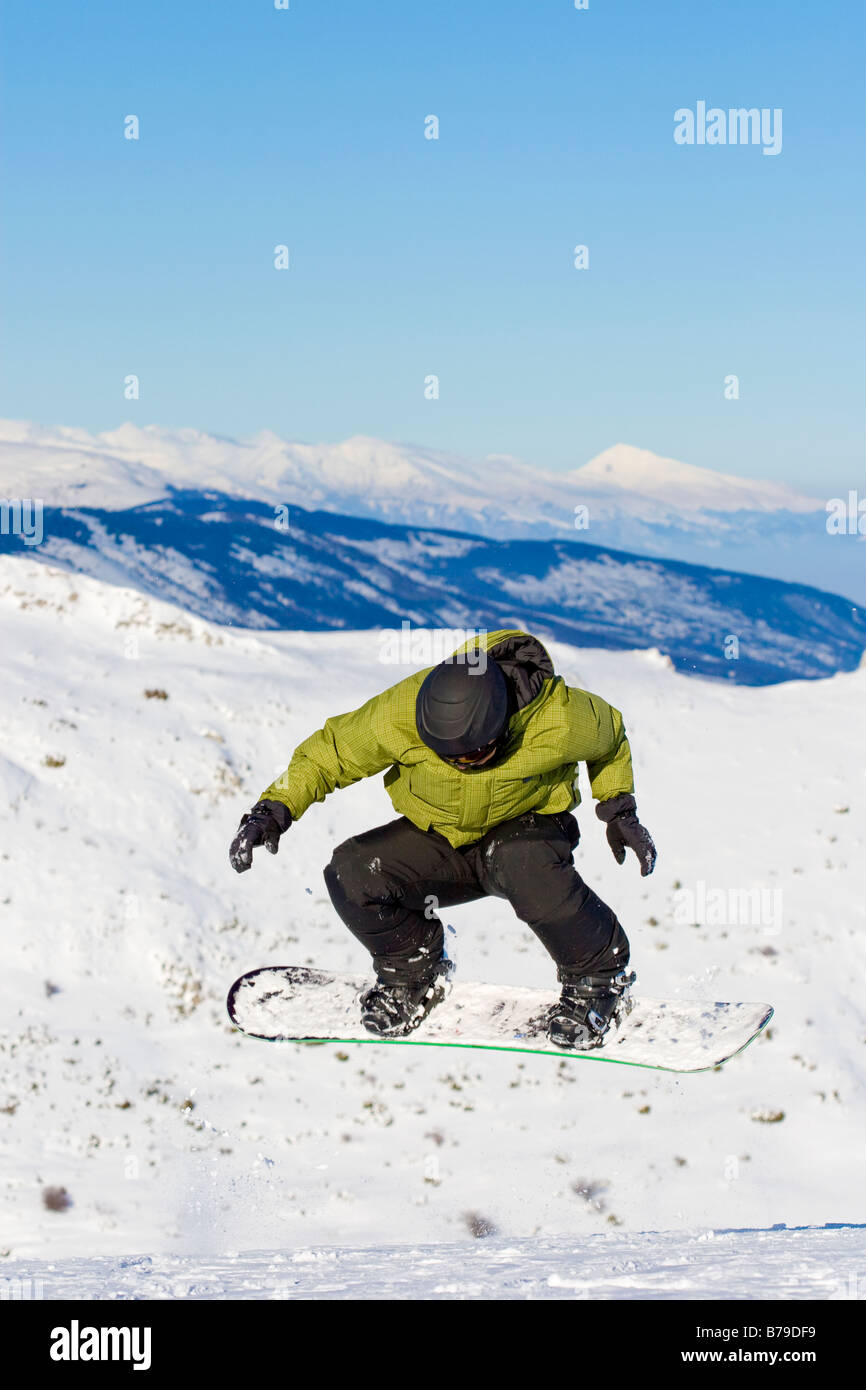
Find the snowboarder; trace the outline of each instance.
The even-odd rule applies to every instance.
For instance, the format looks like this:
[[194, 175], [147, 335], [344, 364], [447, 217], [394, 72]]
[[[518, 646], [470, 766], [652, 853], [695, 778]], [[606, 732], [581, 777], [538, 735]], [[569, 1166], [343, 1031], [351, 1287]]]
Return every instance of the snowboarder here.
[[565, 684], [540, 640], [521, 630], [501, 630], [474, 637], [444, 662], [406, 678], [351, 712], [331, 718], [296, 748], [289, 766], [242, 819], [230, 851], [230, 863], [239, 874], [250, 868], [255, 846], [277, 853], [280, 837], [316, 800], [380, 771], [399, 818], [338, 844], [323, 876], [338, 915], [371, 955], [377, 980], [361, 997], [362, 1022], [367, 1031], [385, 1037], [409, 1034], [445, 996], [449, 970], [439, 909], [490, 895], [507, 899], [518, 917], [528, 924], [554, 960], [562, 992], [546, 1019], [550, 1040], [566, 1049], [601, 1046], [606, 1032], [628, 1006], [630, 945], [616, 915], [578, 875], [572, 860], [580, 835], [572, 810], [580, 803], [576, 765], [586, 762], [592, 792], [614, 856], [621, 865], [629, 848], [637, 855], [644, 877], [653, 871], [657, 850], [636, 815], [630, 750], [620, 712], [596, 695]]

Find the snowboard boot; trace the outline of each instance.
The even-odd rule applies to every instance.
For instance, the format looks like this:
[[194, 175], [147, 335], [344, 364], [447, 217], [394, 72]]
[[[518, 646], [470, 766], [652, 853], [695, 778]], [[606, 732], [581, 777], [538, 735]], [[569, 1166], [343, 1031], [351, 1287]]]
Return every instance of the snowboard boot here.
[[563, 981], [561, 997], [549, 1010], [547, 1018], [548, 1039], [559, 1047], [577, 1050], [586, 1050], [601, 1047], [612, 1024], [617, 1028], [633, 1006], [630, 997], [630, 987], [636, 980], [636, 973], [623, 970], [614, 975], [591, 975]]
[[413, 982], [395, 982], [379, 977], [374, 985], [360, 996], [361, 1018], [364, 1027], [369, 1033], [382, 1037], [394, 1037], [405, 1036], [415, 1029], [446, 996], [450, 990], [449, 978], [453, 970], [453, 962], [442, 957], [424, 976]]

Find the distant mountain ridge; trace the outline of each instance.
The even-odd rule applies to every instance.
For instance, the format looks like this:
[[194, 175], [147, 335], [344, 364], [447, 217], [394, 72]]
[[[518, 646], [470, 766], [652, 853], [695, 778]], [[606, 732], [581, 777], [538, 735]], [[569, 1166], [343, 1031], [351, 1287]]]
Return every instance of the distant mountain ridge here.
[[508, 455], [490, 455], [480, 460], [358, 435], [336, 444], [289, 443], [267, 429], [240, 441], [188, 429], [174, 430], [128, 423], [98, 435], [67, 427], [47, 428], [26, 422], [0, 421], [0, 486], [15, 493], [40, 476], [47, 501], [55, 506], [75, 500], [92, 505], [135, 505], [164, 496], [166, 486], [216, 490], [262, 500], [323, 503], [344, 512], [346, 495], [365, 499], [367, 505], [386, 509], [422, 503], [473, 516], [486, 510], [525, 524], [549, 523], [557, 528], [573, 529], [573, 500], [595, 501], [599, 507], [622, 503], [624, 494], [631, 494], [636, 504], [667, 510], [815, 512], [824, 503], [782, 484], [749, 480], [689, 465], [620, 442], [581, 466], [563, 474], [534, 466]]
[[[526, 627], [543, 636], [585, 647], [660, 650], [679, 670], [755, 685], [796, 678], [814, 678], [856, 668], [866, 647], [866, 615], [846, 600], [805, 586], [684, 563], [643, 557], [573, 539], [490, 538], [457, 531], [389, 524], [379, 520], [290, 507], [286, 518], [267, 502], [178, 488], [164, 498], [136, 507], [112, 510], [87, 507], [45, 509], [43, 544], [26, 550], [29, 556], [171, 601], [208, 620], [251, 628], [304, 630], [398, 628], [405, 620], [418, 627]], [[1, 536], [0, 550], [25, 550], [19, 537]]]
[[383, 520], [391, 523], [459, 530], [491, 538], [571, 537], [636, 553], [724, 567], [816, 585], [866, 603], [866, 543], [826, 534], [825, 501], [784, 486], [706, 470], [621, 443], [567, 473], [554, 473], [502, 454], [475, 461], [444, 452], [359, 436], [334, 444], [291, 443], [266, 430], [242, 441], [191, 430], [128, 425], [97, 435], [69, 427], [45, 428], [28, 422], [0, 421], [0, 497], [42, 497], [48, 506], [123, 509], [165, 498], [172, 488], [194, 492], [215, 491], [232, 496]]
[[591, 488], [618, 489], [644, 499], [651, 499], [679, 509], [730, 512], [787, 510], [798, 513], [812, 513], [823, 508], [823, 501], [808, 496], [784, 484], [743, 478], [702, 468], [657, 455], [647, 450], [620, 443], [596, 456], [586, 464], [566, 475], [573, 481]]

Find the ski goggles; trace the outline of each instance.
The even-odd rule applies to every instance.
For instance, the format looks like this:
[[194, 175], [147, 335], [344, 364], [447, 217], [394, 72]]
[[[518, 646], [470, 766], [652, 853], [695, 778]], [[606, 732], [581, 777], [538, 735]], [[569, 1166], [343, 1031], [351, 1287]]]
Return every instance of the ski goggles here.
[[476, 766], [486, 761], [497, 750], [498, 740], [494, 740], [480, 749], [463, 754], [452, 756], [447, 756], [443, 759], [457, 768]]

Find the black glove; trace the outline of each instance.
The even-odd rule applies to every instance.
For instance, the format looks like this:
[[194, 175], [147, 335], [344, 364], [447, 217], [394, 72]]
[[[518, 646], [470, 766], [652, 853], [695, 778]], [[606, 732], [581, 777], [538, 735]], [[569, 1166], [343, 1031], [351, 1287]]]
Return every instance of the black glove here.
[[596, 807], [596, 813], [599, 819], [606, 823], [606, 836], [611, 849], [618, 864], [624, 863], [626, 848], [632, 848], [641, 863], [641, 876], [648, 876], [654, 869], [657, 853], [651, 836], [638, 820], [636, 812], [636, 803], [633, 795], [626, 794], [599, 803]]
[[232, 867], [240, 874], [252, 867], [252, 853], [255, 846], [263, 845], [272, 854], [278, 853], [279, 837], [292, 823], [291, 813], [283, 803], [271, 800], [258, 801], [249, 813], [242, 816], [237, 833], [231, 845], [229, 856]]

